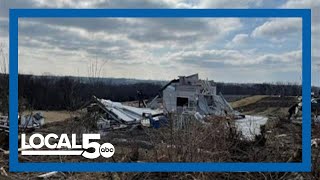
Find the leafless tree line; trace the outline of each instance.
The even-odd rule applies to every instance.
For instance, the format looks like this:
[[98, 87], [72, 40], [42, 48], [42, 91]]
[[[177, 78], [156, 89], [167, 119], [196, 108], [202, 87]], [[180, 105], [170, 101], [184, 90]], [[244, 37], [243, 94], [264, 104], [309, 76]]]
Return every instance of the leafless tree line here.
[[4, 114], [4, 115], [8, 114], [8, 77], [9, 79], [8, 72], [8, 54], [6, 45], [4, 43], [0, 43], [0, 76], [1, 74], [0, 81], [0, 113]]

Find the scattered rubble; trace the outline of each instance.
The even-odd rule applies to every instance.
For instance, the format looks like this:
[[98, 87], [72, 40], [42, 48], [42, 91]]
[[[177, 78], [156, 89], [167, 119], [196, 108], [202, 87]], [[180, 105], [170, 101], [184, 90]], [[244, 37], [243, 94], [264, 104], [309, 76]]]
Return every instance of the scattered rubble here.
[[[176, 113], [181, 115], [177, 123], [180, 129], [183, 125], [183, 117], [189, 115], [196, 117], [199, 121], [203, 123], [202, 119], [206, 116], [226, 116], [242, 118], [245, 117], [236, 111], [234, 111], [230, 104], [226, 101], [221, 93], [217, 95], [215, 86], [209, 80], [200, 80], [197, 74], [189, 76], [181, 76], [176, 80], [172, 80], [161, 89], [159, 94], [152, 101], [147, 104], [143, 103], [145, 107], [141, 108], [131, 106], [105, 99], [100, 99], [94, 96], [93, 97], [93, 102], [87, 108], [88, 113], [94, 113], [98, 116], [97, 125], [98, 129], [117, 129], [130, 127], [135, 124], [140, 124], [149, 127], [158, 128], [162, 125], [167, 123], [167, 113]], [[158, 100], [161, 96], [163, 106], [159, 106]], [[139, 99], [140, 105], [143, 100]]]
[[311, 140], [311, 145], [315, 147], [316, 148], [318, 148], [320, 143], [320, 138], [315, 138]]
[[20, 126], [24, 128], [24, 129], [29, 128], [39, 128], [45, 124], [45, 119], [41, 113], [32, 113], [28, 115], [23, 115], [20, 119]]
[[[294, 123], [302, 123], [302, 98], [301, 96], [297, 98], [297, 102], [292, 105], [288, 110], [289, 115], [288, 116], [288, 120], [290, 120]], [[315, 123], [320, 123], [320, 97], [316, 97], [312, 91], [311, 96], [311, 106], [312, 122]]]
[[0, 132], [4, 132], [8, 133], [9, 131], [9, 123], [8, 116], [0, 116]]
[[119, 129], [123, 128], [132, 127], [133, 125], [140, 124], [148, 127], [159, 128], [160, 124], [166, 122], [167, 120], [162, 110], [155, 110], [148, 108], [140, 108], [124, 105], [118, 102], [114, 102], [110, 100], [100, 99], [93, 96], [93, 101], [94, 103], [90, 105], [87, 109], [88, 112], [98, 117], [97, 123], [97, 127], [102, 130], [113, 129]]
[[260, 135], [261, 133], [260, 127], [266, 124], [268, 119], [267, 117], [259, 116], [246, 115], [246, 117], [245, 118], [236, 120], [235, 123], [238, 130], [238, 131], [242, 132], [242, 135], [248, 140], [254, 140], [256, 135]]
[[[21, 132], [30, 132], [35, 130], [35, 128], [39, 128], [44, 125], [44, 117], [39, 113], [34, 113], [36, 114], [25, 115], [20, 117], [19, 115], [18, 120], [20, 123], [18, 126], [18, 130]], [[7, 116], [0, 116], [0, 150], [5, 154], [9, 154], [9, 150], [8, 152], [9, 146], [9, 117]], [[19, 152], [22, 149], [18, 149]]]
[[8, 116], [0, 116], [0, 148], [2, 152], [3, 150], [3, 152], [9, 149], [9, 123]]

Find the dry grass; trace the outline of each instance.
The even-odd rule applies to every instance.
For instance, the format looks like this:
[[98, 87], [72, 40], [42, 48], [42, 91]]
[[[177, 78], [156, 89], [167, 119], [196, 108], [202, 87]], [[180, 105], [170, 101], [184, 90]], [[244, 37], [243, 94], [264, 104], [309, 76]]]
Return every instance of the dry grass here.
[[[34, 110], [33, 113], [37, 113], [38, 112], [42, 113], [42, 114], [45, 118], [46, 123], [50, 123], [59, 121], [63, 121], [73, 117], [75, 116], [76, 112], [64, 111], [66, 110], [60, 111], [50, 111], [38, 110]], [[26, 115], [31, 113], [31, 111], [25, 111], [21, 114], [24, 115]]]
[[248, 104], [253, 104], [266, 97], [269, 97], [266, 95], [257, 95], [253, 96], [247, 97], [237, 101], [233, 102], [230, 103], [233, 108], [238, 108], [240, 107], [250, 105]]

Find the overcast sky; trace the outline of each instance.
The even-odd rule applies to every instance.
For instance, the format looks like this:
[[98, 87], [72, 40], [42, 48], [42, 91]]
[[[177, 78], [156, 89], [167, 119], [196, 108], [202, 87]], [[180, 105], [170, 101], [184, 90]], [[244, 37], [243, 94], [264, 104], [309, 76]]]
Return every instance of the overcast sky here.
[[[95, 61], [102, 69], [100, 75], [106, 77], [149, 79], [166, 80], [172, 79], [179, 75], [188, 75], [194, 73], [199, 73], [201, 78], [208, 78], [216, 81], [237, 82], [301, 82], [301, 19], [295, 18], [216, 18], [196, 19], [192, 18], [180, 19], [123, 18], [75, 19], [59, 18], [53, 19], [19, 19], [19, 72], [29, 74], [44, 74], [85, 76], [89, 75], [89, 66]], [[0, 37], [1, 43], [8, 44], [8, 8], [15, 8], [313, 8], [313, 55], [313, 81], [314, 85], [320, 85], [320, 75], [319, 71], [320, 55], [320, 41], [319, 0], [229, 0], [206, 0], [202, 1], [194, 0], [94, 0], [87, 1], [73, 0], [5, 0], [0, 2]]]

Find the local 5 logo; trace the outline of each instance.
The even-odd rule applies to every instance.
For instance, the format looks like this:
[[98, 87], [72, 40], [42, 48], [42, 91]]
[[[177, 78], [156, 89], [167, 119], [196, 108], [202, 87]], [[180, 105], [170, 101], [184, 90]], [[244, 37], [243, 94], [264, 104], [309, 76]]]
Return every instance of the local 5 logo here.
[[[71, 142], [67, 134], [61, 134], [60, 137], [56, 134], [52, 133], [45, 136], [41, 134], [37, 133], [30, 136], [28, 144], [26, 142], [26, 135], [21, 133], [21, 149], [22, 147], [21, 155], [77, 155], [81, 155], [86, 158], [90, 159], [94, 159], [100, 157], [100, 155], [106, 158], [112, 157], [115, 152], [114, 146], [110, 143], [106, 143], [100, 144], [97, 142], [91, 142], [94, 140], [100, 140], [100, 134], [82, 134], [82, 144], [77, 144], [77, 138], [76, 134], [71, 134]], [[45, 147], [45, 150], [42, 149]]]

